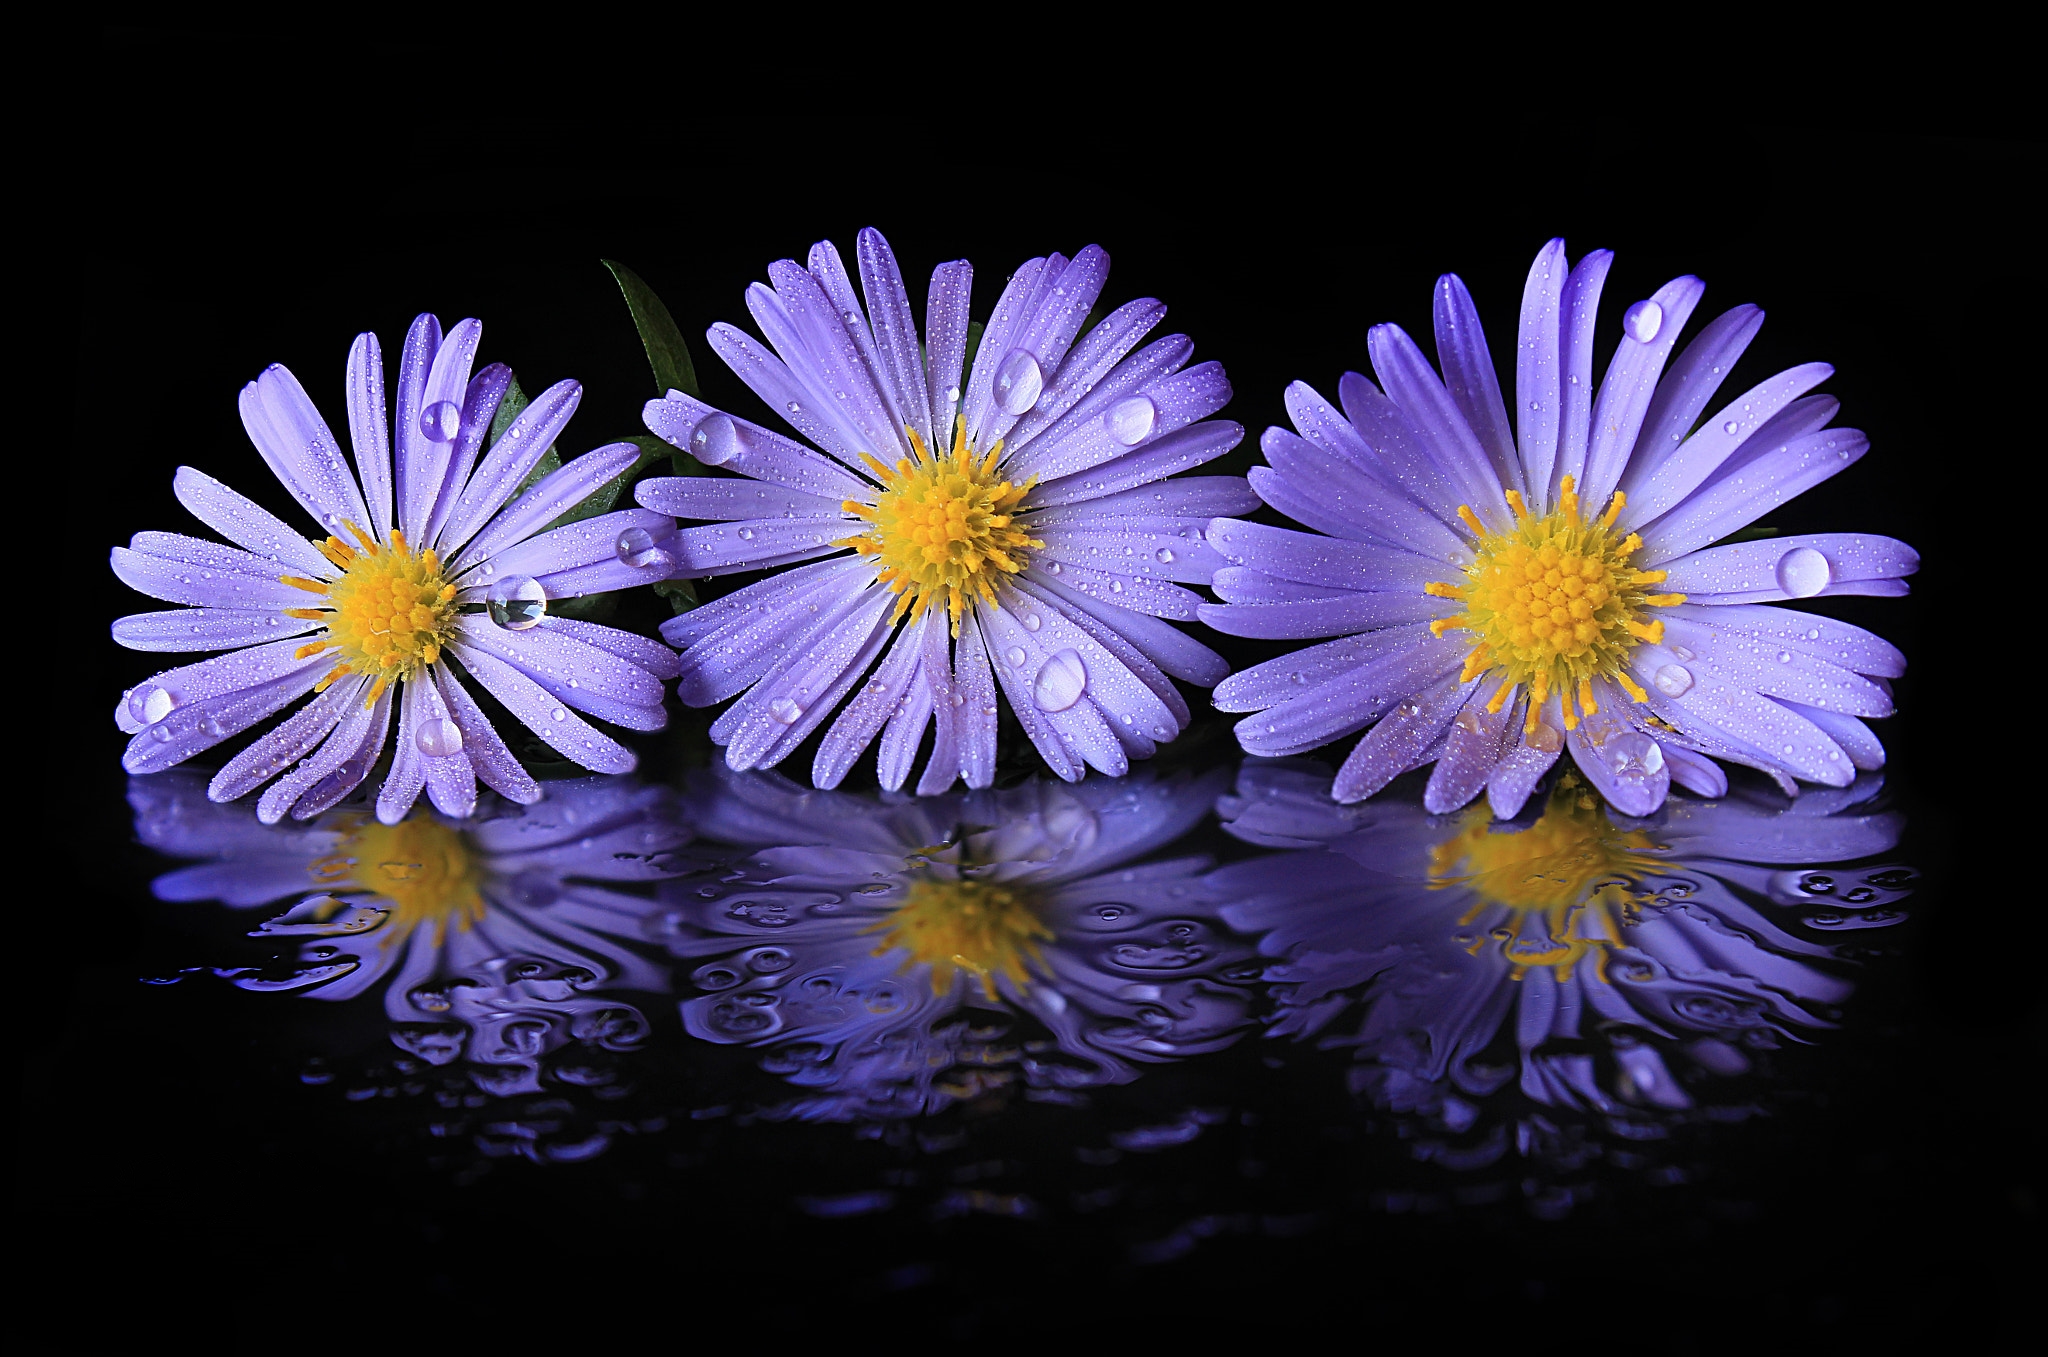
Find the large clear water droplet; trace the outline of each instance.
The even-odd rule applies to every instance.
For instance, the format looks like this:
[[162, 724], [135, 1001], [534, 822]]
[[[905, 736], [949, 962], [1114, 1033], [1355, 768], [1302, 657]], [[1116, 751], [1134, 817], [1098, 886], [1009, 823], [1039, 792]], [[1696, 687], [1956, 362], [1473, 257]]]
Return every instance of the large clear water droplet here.
[[1023, 615], [1021, 619], [1027, 629], [1035, 632], [1041, 628], [1043, 619], [1036, 613]]
[[162, 721], [179, 703], [178, 695], [165, 688], [154, 684], [140, 686], [131, 692], [128, 699], [129, 711], [136, 720], [147, 726], [152, 726]]
[[674, 566], [674, 556], [664, 549], [651, 531], [641, 527], [631, 527], [621, 532], [615, 543], [615, 553], [619, 561], [634, 568], [652, 570], [666, 570]]
[[1660, 744], [1641, 732], [1629, 731], [1607, 740], [1603, 753], [1616, 777], [1636, 778], [1653, 775], [1664, 766], [1664, 758]]
[[1831, 567], [1826, 557], [1820, 552], [1810, 547], [1797, 547], [1781, 556], [1776, 567], [1776, 576], [1780, 586], [1789, 596], [1796, 598], [1812, 597], [1822, 592], [1831, 583]]
[[786, 698], [778, 698], [771, 701], [769, 708], [770, 715], [777, 721], [785, 725], [793, 725], [804, 716], [804, 709], [794, 701]]
[[1026, 662], [1026, 652], [1020, 647], [1012, 647], [1007, 652], [1006, 657], [1012, 667], [1022, 667]]
[[1563, 741], [1561, 733], [1554, 727], [1545, 722], [1539, 721], [1533, 730], [1528, 731], [1523, 738], [1527, 746], [1542, 753], [1554, 753], [1561, 749]]
[[1137, 395], [1120, 401], [1111, 407], [1104, 417], [1105, 426], [1113, 439], [1123, 446], [1134, 446], [1150, 435], [1157, 422], [1158, 409], [1147, 396]]
[[1691, 671], [1679, 664], [1665, 664], [1657, 669], [1653, 676], [1653, 684], [1660, 692], [1673, 697], [1680, 696], [1690, 689], [1694, 681]]
[[516, 631], [531, 629], [541, 621], [547, 611], [547, 593], [537, 580], [523, 575], [511, 575], [495, 581], [487, 592], [487, 610], [493, 622], [503, 628]]
[[729, 461], [742, 450], [740, 433], [734, 421], [722, 414], [714, 413], [707, 416], [697, 424], [689, 439], [689, 451], [703, 464], [717, 466]]
[[452, 441], [459, 435], [461, 413], [460, 406], [446, 401], [432, 404], [422, 411], [420, 418], [420, 430], [430, 441], [443, 443]]
[[415, 735], [415, 744], [421, 753], [431, 758], [444, 758], [460, 753], [463, 748], [463, 738], [459, 727], [450, 719], [443, 717], [433, 717], [421, 723]]
[[1637, 342], [1647, 344], [1655, 340], [1660, 331], [1664, 318], [1664, 311], [1660, 303], [1647, 299], [1637, 302], [1628, 308], [1623, 317], [1624, 331]]
[[1030, 352], [1020, 348], [1011, 350], [998, 365], [994, 378], [994, 397], [999, 408], [1008, 414], [1020, 415], [1027, 411], [1037, 402], [1044, 389], [1043, 373], [1036, 359]]
[[1077, 702], [1085, 690], [1088, 676], [1084, 663], [1076, 650], [1069, 648], [1056, 653], [1041, 667], [1033, 681], [1032, 695], [1035, 703], [1042, 711], [1055, 712], [1066, 710]]

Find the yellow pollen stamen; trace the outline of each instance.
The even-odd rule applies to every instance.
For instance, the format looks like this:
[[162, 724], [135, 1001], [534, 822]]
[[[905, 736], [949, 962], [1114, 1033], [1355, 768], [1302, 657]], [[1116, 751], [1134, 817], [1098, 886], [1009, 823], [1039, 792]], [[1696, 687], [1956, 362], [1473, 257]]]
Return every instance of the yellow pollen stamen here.
[[1025, 893], [1015, 887], [979, 881], [918, 876], [909, 883], [904, 900], [885, 919], [863, 931], [884, 934], [873, 955], [880, 956], [899, 946], [911, 954], [905, 968], [929, 962], [934, 995], [944, 996], [950, 989], [959, 970], [975, 976], [986, 999], [997, 999], [995, 980], [1000, 976], [1019, 992], [1028, 984], [1030, 965], [1044, 965], [1039, 943], [1054, 937]]
[[956, 421], [954, 445], [950, 453], [933, 453], [914, 430], [907, 430], [914, 454], [890, 467], [864, 453], [862, 459], [882, 484], [877, 500], [871, 507], [848, 500], [844, 509], [869, 523], [865, 531], [834, 543], [851, 548], [876, 564], [878, 577], [900, 596], [891, 621], [920, 617], [930, 607], [941, 604], [950, 615], [954, 635], [967, 603], [975, 598], [996, 605], [995, 586], [1003, 575], [1019, 573], [1027, 563], [1023, 551], [1044, 546], [1015, 522], [1016, 513], [1036, 478], [1019, 485], [995, 478], [1002, 442], [978, 457], [967, 446], [964, 416]]
[[[1635, 702], [1645, 704], [1648, 700], [1647, 692], [1625, 671], [1617, 671], [1613, 677]], [[1664, 723], [1665, 729], [1677, 729]]]
[[[1463, 611], [1430, 624], [1435, 636], [1462, 628], [1478, 643], [1468, 655], [1461, 682], [1492, 670], [1501, 676], [1496, 704], [1519, 685], [1531, 696], [1524, 730], [1533, 731], [1551, 691], [1559, 692], [1565, 728], [1577, 729], [1580, 718], [1599, 712], [1594, 683], [1601, 677], [1618, 678], [1637, 644], [1661, 642], [1664, 627], [1643, 617], [1645, 610], [1683, 602], [1683, 594], [1651, 594], [1648, 587], [1662, 582], [1665, 572], [1635, 570], [1626, 560], [1643, 545], [1637, 533], [1618, 538], [1613, 533], [1627, 499], [1618, 491], [1596, 518], [1582, 517], [1574, 477], [1563, 478], [1556, 508], [1536, 516], [1518, 492], [1505, 492], [1514, 526], [1502, 532], [1487, 532], [1468, 506], [1460, 506], [1459, 517], [1479, 535], [1462, 583], [1430, 582], [1423, 587], [1429, 597], [1461, 600]], [[1621, 686], [1640, 702], [1640, 689], [1625, 681]]]
[[289, 617], [326, 622], [325, 635], [295, 651], [296, 658], [307, 658], [330, 649], [337, 652], [338, 665], [316, 685], [320, 692], [347, 673], [376, 675], [365, 702], [372, 705], [392, 681], [412, 681], [436, 661], [455, 636], [457, 586], [446, 578], [440, 556], [431, 548], [415, 553], [397, 529], [383, 547], [352, 521], [344, 525], [360, 546], [353, 548], [336, 536], [314, 545], [344, 573], [328, 583], [283, 575], [283, 582], [325, 597], [323, 608], [284, 610]]
[[431, 816], [420, 813], [390, 827], [355, 815], [343, 818], [338, 826], [345, 832], [333, 855], [310, 864], [315, 880], [333, 889], [366, 891], [395, 906], [392, 919], [381, 931], [385, 947], [396, 946], [422, 925], [433, 925], [435, 946], [443, 945], [451, 920], [464, 932], [484, 917], [485, 903], [480, 891], [480, 868], [461, 832]]

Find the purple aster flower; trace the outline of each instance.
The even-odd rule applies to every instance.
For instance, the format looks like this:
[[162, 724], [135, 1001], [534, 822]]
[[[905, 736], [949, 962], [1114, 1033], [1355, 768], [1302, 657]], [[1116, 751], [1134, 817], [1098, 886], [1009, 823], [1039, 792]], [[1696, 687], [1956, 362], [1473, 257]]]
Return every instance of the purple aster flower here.
[[355, 472], [298, 380], [282, 365], [272, 365], [239, 398], [243, 425], [272, 471], [327, 536], [311, 541], [253, 502], [192, 468], [179, 468], [173, 484], [181, 504], [235, 547], [174, 533], [145, 532], [111, 554], [114, 573], [135, 590], [190, 608], [125, 616], [113, 624], [114, 639], [135, 650], [234, 652], [164, 672], [124, 694], [114, 716], [132, 739], [123, 761], [130, 773], [156, 773], [232, 737], [312, 691], [314, 700], [230, 759], [208, 791], [228, 802], [278, 777], [258, 802], [259, 819], [308, 818], [333, 806], [363, 781], [384, 751], [395, 708], [399, 736], [375, 809], [384, 824], [400, 822], [424, 789], [446, 815], [470, 815], [480, 780], [517, 803], [542, 796], [460, 681], [465, 672], [566, 759], [605, 773], [630, 771], [636, 756], [575, 713], [644, 731], [665, 725], [660, 680], [677, 672], [672, 652], [632, 634], [548, 613], [548, 602], [659, 579], [626, 545], [674, 527], [667, 517], [637, 508], [543, 529], [634, 463], [634, 444], [609, 444], [528, 483], [578, 404], [580, 385], [563, 380], [520, 410], [484, 448], [513, 374], [496, 363], [471, 376], [481, 324], [465, 319], [444, 337], [434, 316], [420, 315], [408, 334], [395, 398], [396, 448], [387, 430], [383, 364], [375, 335], [359, 335], [348, 357], [346, 395]]
[[963, 382], [972, 267], [960, 260], [934, 270], [921, 340], [894, 254], [872, 228], [858, 238], [863, 306], [833, 245], [815, 245], [807, 269], [783, 260], [746, 297], [767, 344], [723, 323], [709, 331], [710, 346], [810, 447], [673, 391], [645, 407], [650, 430], [731, 476], [646, 480], [637, 493], [647, 508], [712, 524], [683, 530], [675, 544], [679, 577], [699, 578], [794, 565], [664, 624], [663, 635], [684, 654], [679, 698], [696, 707], [740, 696], [710, 730], [735, 771], [775, 766], [837, 710], [811, 770], [817, 787], [834, 788], [879, 733], [879, 778], [892, 791], [905, 783], [925, 728], [936, 721], [935, 749], [916, 790], [989, 786], [995, 757], [998, 686], [1051, 769], [1073, 782], [1090, 766], [1116, 776], [1180, 732], [1190, 715], [1171, 679], [1212, 687], [1228, 670], [1222, 659], [1169, 624], [1195, 619], [1200, 597], [1179, 584], [1208, 583], [1219, 560], [1201, 535], [1210, 518], [1256, 505], [1241, 477], [1169, 478], [1230, 450], [1243, 436], [1239, 424], [1205, 420], [1230, 398], [1220, 364], [1187, 366], [1192, 343], [1178, 334], [1139, 346], [1166, 310], [1152, 298], [1129, 302], [1081, 335], [1109, 268], [1100, 247], [1025, 262], [1002, 291]]
[[1371, 724], [1332, 785], [1338, 801], [1365, 799], [1404, 771], [1434, 762], [1425, 804], [1442, 814], [1486, 791], [1497, 814], [1512, 818], [1563, 747], [1618, 811], [1641, 816], [1661, 805], [1672, 781], [1708, 797], [1727, 790], [1717, 758], [1762, 769], [1792, 796], [1797, 779], [1841, 788], [1885, 758], [1865, 719], [1893, 711], [1886, 680], [1903, 672], [1904, 658], [1886, 641], [1844, 622], [1762, 604], [1833, 594], [1903, 595], [1918, 554], [1888, 537], [1828, 533], [1712, 545], [1858, 460], [1868, 445], [1859, 431], [1827, 428], [1838, 402], [1808, 392], [1833, 371], [1815, 362], [1770, 377], [1701, 421], [1716, 391], [1761, 324], [1762, 311], [1743, 305], [1714, 319], [1666, 366], [1704, 285], [1683, 276], [1626, 309], [1618, 350], [1596, 392], [1592, 374], [1595, 310], [1611, 253], [1596, 251], [1569, 269], [1562, 240], [1540, 252], [1524, 290], [1511, 421], [1472, 301], [1455, 275], [1438, 281], [1434, 318], [1442, 378], [1398, 326], [1375, 326], [1367, 338], [1379, 386], [1352, 372], [1339, 382], [1340, 410], [1301, 383], [1286, 392], [1296, 432], [1268, 429], [1251, 483], [1263, 500], [1323, 536], [1227, 519], [1211, 524], [1208, 539], [1229, 561], [1201, 618], [1231, 635], [1281, 639], [1341, 637], [1232, 675], [1214, 693], [1221, 709], [1260, 713], [1237, 725], [1243, 747], [1262, 756], [1302, 753]]
[[[766, 1067], [817, 1093], [786, 1110], [809, 1119], [916, 1115], [1017, 1080], [1055, 1098], [1061, 1089], [1135, 1079], [1138, 1066], [1224, 1048], [1249, 1024], [1252, 951], [1214, 923], [1218, 901], [1202, 888], [1206, 855], [1144, 860], [1179, 839], [1208, 814], [1221, 776], [1063, 785], [1050, 782], [909, 801], [807, 791], [773, 775], [710, 774], [695, 822], [706, 836], [758, 850], [710, 878], [663, 888], [675, 905], [664, 926], [667, 945], [678, 957], [699, 958], [682, 1011], [687, 1030], [704, 1040], [767, 1047]], [[1012, 1019], [1043, 1028], [1043, 1040], [1020, 1044]]]
[[1802, 934], [1893, 925], [1913, 872], [1896, 866], [1823, 867], [1891, 851], [1903, 830], [1899, 815], [1867, 808], [1881, 775], [1784, 803], [1763, 794], [1707, 802], [1673, 799], [1651, 820], [1616, 818], [1578, 777], [1560, 777], [1534, 822], [1502, 825], [1483, 806], [1445, 817], [1397, 800], [1350, 807], [1331, 804], [1327, 769], [1249, 762], [1218, 810], [1231, 834], [1290, 852], [1220, 868], [1208, 888], [1235, 900], [1222, 914], [1235, 927], [1260, 934], [1276, 1005], [1270, 1031], [1355, 1051], [1358, 1087], [1384, 1105], [1460, 1134], [1473, 1126], [1482, 1100], [1513, 1081], [1536, 1104], [1635, 1122], [1684, 1115], [1713, 1095], [1694, 1080], [1744, 1073], [1754, 1052], [1832, 1025], [1830, 1010], [1852, 991], [1829, 947]]
[[141, 841], [165, 855], [203, 860], [157, 878], [154, 894], [172, 901], [215, 900], [241, 910], [293, 902], [251, 934], [297, 947], [283, 972], [231, 967], [218, 972], [243, 988], [346, 1001], [381, 987], [394, 1043], [433, 1065], [467, 1062], [472, 1080], [491, 1093], [536, 1091], [544, 1057], [574, 1043], [615, 1050], [643, 1041], [649, 1026], [640, 1011], [604, 993], [612, 988], [667, 992], [667, 973], [625, 944], [646, 937], [657, 904], [620, 887], [670, 876], [672, 855], [688, 840], [671, 793], [620, 777], [553, 781], [546, 803], [527, 808], [497, 802], [467, 821], [445, 819], [423, 808], [396, 824], [384, 824], [357, 799], [304, 825], [262, 824], [244, 808], [214, 804], [197, 776], [132, 779], [129, 796]]

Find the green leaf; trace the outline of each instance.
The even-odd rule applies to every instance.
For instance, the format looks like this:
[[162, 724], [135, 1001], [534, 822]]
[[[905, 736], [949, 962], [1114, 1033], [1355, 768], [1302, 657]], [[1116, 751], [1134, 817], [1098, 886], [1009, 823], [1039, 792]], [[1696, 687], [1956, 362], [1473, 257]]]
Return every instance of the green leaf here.
[[696, 607], [699, 602], [691, 581], [671, 579], [657, 582], [651, 586], [655, 593], [669, 602], [674, 614], [679, 615]]
[[[493, 418], [486, 445], [494, 448], [506, 430], [530, 402], [515, 377], [509, 379], [507, 390]], [[533, 469], [508, 500], [515, 499], [561, 465], [561, 458], [552, 444]]]
[[619, 262], [607, 259], [602, 261], [618, 282], [648, 357], [659, 396], [674, 388], [695, 397], [699, 394], [692, 359], [683, 337], [670, 312], [653, 290], [632, 270]]
[[1760, 525], [1753, 525], [1736, 531], [1720, 540], [1716, 545], [1721, 545], [1773, 538], [1781, 534], [1775, 527]]
[[963, 392], [968, 378], [972, 373], [978, 348], [982, 338], [984, 327], [981, 322], [970, 322], [967, 328], [965, 348], [961, 371], [961, 384]]
[[591, 623], [608, 622], [618, 609], [619, 595], [614, 591], [603, 593], [549, 601], [547, 610], [550, 615], [570, 618]]

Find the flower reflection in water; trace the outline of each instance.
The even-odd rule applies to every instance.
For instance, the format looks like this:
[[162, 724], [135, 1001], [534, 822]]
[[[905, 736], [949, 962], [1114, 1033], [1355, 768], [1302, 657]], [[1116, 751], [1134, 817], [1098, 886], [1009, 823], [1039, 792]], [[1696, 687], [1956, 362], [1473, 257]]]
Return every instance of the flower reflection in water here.
[[141, 841], [167, 856], [205, 859], [156, 879], [154, 893], [169, 901], [216, 900], [237, 908], [272, 906], [300, 897], [251, 933], [296, 949], [276, 969], [236, 968], [217, 972], [247, 990], [299, 991], [329, 1001], [353, 998], [381, 986], [395, 1044], [433, 1066], [463, 1062], [472, 1082], [489, 1094], [539, 1092], [545, 1059], [575, 1043], [550, 1072], [556, 1082], [585, 1083], [601, 1078], [578, 1053], [622, 1050], [642, 1043], [649, 1028], [642, 1012], [603, 993], [616, 988], [663, 992], [667, 974], [621, 941], [643, 937], [654, 902], [618, 887], [674, 875], [674, 851], [688, 840], [670, 793], [620, 776], [550, 782], [539, 805], [482, 805], [475, 819], [458, 823], [422, 809], [395, 825], [381, 825], [366, 806], [345, 806], [306, 825], [264, 826], [246, 807], [209, 802], [203, 777], [175, 773], [131, 780], [130, 797]]
[[1558, 779], [1540, 813], [1496, 823], [1484, 807], [1436, 818], [1414, 804], [1332, 805], [1326, 770], [1279, 762], [1248, 764], [1218, 808], [1230, 833], [1256, 844], [1301, 851], [1234, 864], [1217, 873], [1211, 887], [1236, 900], [1223, 917], [1260, 935], [1277, 1008], [1270, 1030], [1356, 1051], [1354, 1086], [1391, 1111], [1415, 1114], [1431, 1130], [1477, 1141], [1420, 1147], [1455, 1167], [1487, 1162], [1506, 1150], [1507, 1125], [1481, 1113], [1485, 1098], [1513, 1082], [1533, 1105], [1514, 1125], [1520, 1151], [1557, 1161], [1584, 1154], [1585, 1134], [1599, 1126], [1626, 1138], [1657, 1138], [1667, 1123], [1714, 1109], [1713, 1080], [1745, 1074], [1758, 1052], [1831, 1024], [1831, 1008], [1851, 992], [1833, 948], [1787, 930], [1787, 924], [1832, 931], [1891, 923], [1914, 873], [1893, 865], [1819, 871], [1817, 867], [1889, 852], [1902, 833], [1899, 815], [1867, 809], [1882, 780], [1869, 774], [1850, 787], [1783, 799], [1673, 800], [1649, 820], [1619, 819], [1571, 773]]
[[707, 1040], [769, 1047], [764, 1066], [815, 1092], [776, 1114], [826, 1120], [915, 1116], [1020, 1081], [1036, 1099], [1068, 1100], [1077, 1087], [1135, 1079], [1140, 1065], [1224, 1048], [1247, 1026], [1258, 959], [1214, 922], [1220, 900], [1205, 888], [1206, 855], [1140, 861], [1179, 839], [1207, 815], [1224, 777], [1132, 777], [1070, 786], [1050, 782], [912, 800], [809, 791], [774, 775], [711, 770], [700, 784], [693, 818], [704, 835], [756, 850], [724, 873], [667, 887], [666, 943], [679, 957], [706, 958], [690, 976], [700, 993], [682, 1004], [687, 1030]]

